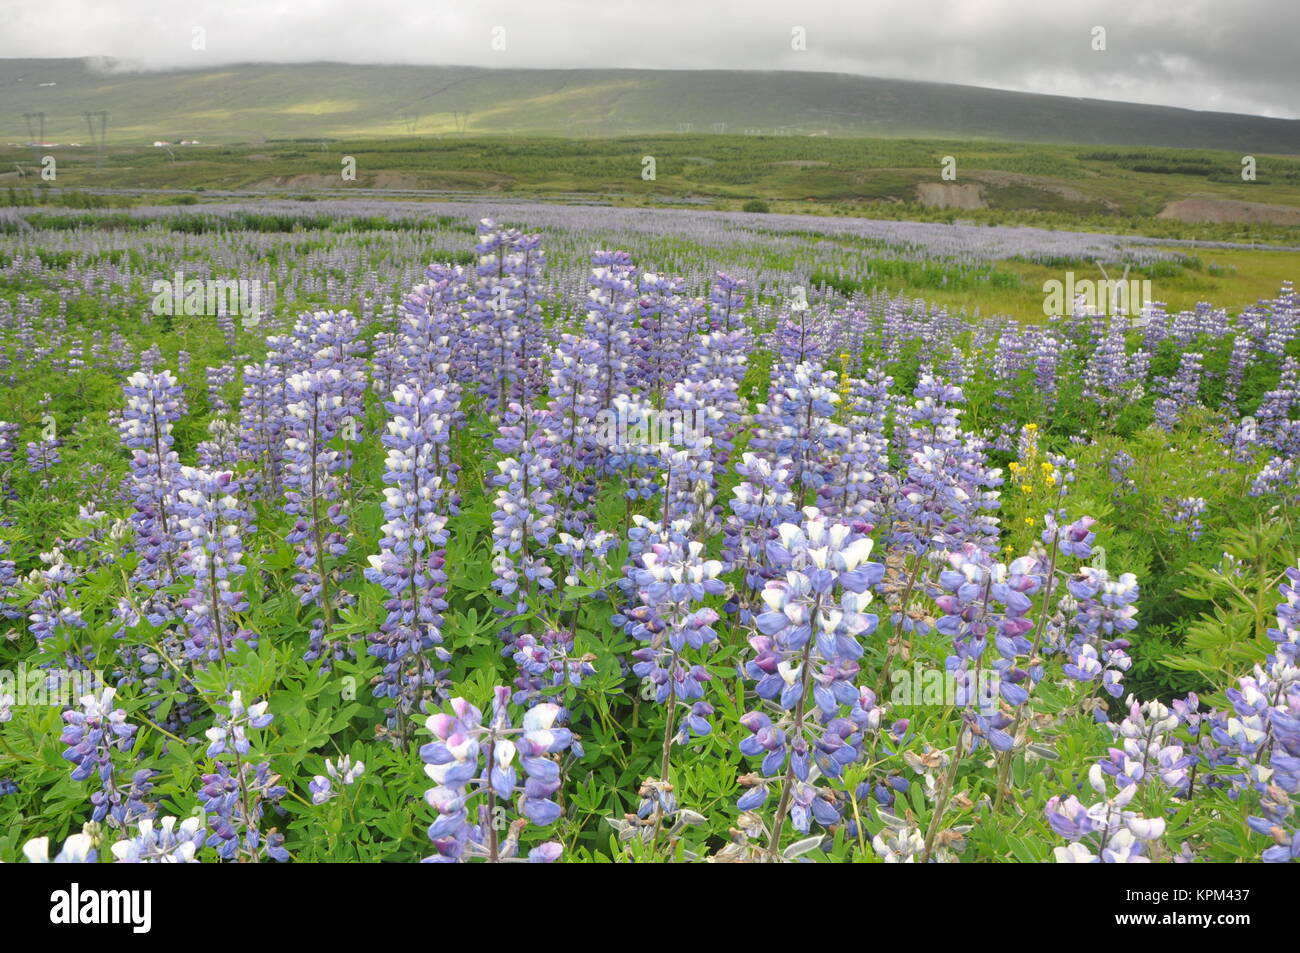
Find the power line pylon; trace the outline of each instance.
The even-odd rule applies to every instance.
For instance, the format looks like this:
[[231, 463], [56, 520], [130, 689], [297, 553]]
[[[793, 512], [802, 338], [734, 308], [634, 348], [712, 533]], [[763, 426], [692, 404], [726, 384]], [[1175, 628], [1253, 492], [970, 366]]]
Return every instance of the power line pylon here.
[[22, 115], [27, 125], [30, 140], [34, 150], [38, 163], [40, 162], [41, 154], [45, 136], [45, 112], [31, 112]]
[[[109, 118], [109, 112], [102, 111], [88, 111], [83, 114], [88, 124], [92, 143], [96, 150], [97, 168], [102, 167], [106, 130]], [[98, 134], [96, 134], [96, 120], [98, 120]]]

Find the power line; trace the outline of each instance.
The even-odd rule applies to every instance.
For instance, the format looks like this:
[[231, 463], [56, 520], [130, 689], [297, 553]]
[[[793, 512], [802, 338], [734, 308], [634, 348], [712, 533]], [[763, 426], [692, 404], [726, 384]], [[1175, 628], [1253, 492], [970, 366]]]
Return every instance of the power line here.
[[[92, 143], [96, 150], [97, 168], [102, 167], [107, 126], [109, 118], [109, 112], [102, 111], [87, 111], [83, 113], [89, 127]], [[95, 120], [99, 123], [98, 136], [96, 133]]]
[[22, 115], [27, 125], [30, 140], [33, 146], [37, 161], [40, 162], [42, 149], [45, 137], [45, 112], [31, 112]]

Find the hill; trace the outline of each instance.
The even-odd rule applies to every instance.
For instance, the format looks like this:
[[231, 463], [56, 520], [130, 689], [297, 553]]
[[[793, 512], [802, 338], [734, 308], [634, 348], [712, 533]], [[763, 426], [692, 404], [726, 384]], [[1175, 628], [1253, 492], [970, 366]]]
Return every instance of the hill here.
[[846, 137], [972, 138], [1085, 145], [1119, 145], [1231, 150], [1236, 152], [1300, 154], [1300, 121], [1003, 91], [975, 87], [808, 72], [493, 69], [339, 64], [243, 65], [186, 71], [134, 72], [110, 61], [78, 59], [0, 60], [0, 142], [27, 142], [31, 137], [23, 114], [45, 113], [45, 142], [90, 142], [85, 112], [108, 111], [107, 142], [125, 145], [191, 139], [207, 142], [253, 142], [276, 139], [423, 136], [453, 133], [601, 137], [680, 132]]

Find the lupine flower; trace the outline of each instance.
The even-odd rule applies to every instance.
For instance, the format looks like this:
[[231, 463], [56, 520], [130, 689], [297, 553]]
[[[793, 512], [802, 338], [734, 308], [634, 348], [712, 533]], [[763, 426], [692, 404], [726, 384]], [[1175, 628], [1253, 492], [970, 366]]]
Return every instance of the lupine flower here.
[[489, 219], [482, 219], [478, 226], [476, 278], [471, 317], [474, 322], [480, 384], [490, 408], [502, 410], [512, 401], [528, 403], [540, 389], [543, 371], [538, 344], [542, 335], [542, 316], [537, 281], [546, 259], [537, 235], [525, 235], [514, 229], [502, 229]]
[[249, 732], [267, 727], [273, 719], [265, 700], [245, 707], [240, 690], [232, 690], [228, 699], [218, 704], [226, 709], [226, 714], [216, 714], [213, 726], [206, 733], [209, 743], [206, 757], [218, 759], [214, 771], [203, 774], [199, 797], [207, 817], [208, 836], [205, 845], [215, 848], [223, 860], [258, 860], [262, 855], [280, 862], [290, 857], [283, 846], [284, 836], [272, 830], [264, 836], [260, 826], [265, 807], [279, 801], [287, 792], [266, 761], [255, 764], [244, 759], [255, 751]]
[[[38, 441], [27, 443], [26, 448], [28, 467], [29, 472], [33, 474], [45, 474], [61, 463], [61, 456], [59, 451], [63, 444], [62, 440], [55, 436], [44, 436]], [[43, 476], [39, 485], [43, 488], [48, 488], [50, 484], [47, 476]]]
[[[1063, 799], [1057, 795], [1048, 800], [1045, 810], [1047, 819], [1054, 832], [1072, 842], [1068, 846], [1053, 848], [1057, 863], [1146, 863], [1151, 861], [1145, 854], [1145, 843], [1158, 840], [1164, 835], [1166, 823], [1163, 818], [1146, 818], [1127, 808], [1138, 788], [1135, 784], [1120, 785], [1116, 794], [1090, 806], [1085, 806], [1073, 795]], [[1106, 795], [1107, 789], [1104, 772], [1095, 765], [1088, 779], [1096, 793]]]
[[145, 585], [160, 586], [170, 582], [177, 545], [175, 538], [175, 483], [181, 465], [173, 449], [173, 425], [184, 415], [183, 390], [173, 375], [166, 370], [159, 372], [138, 372], [129, 377], [123, 389], [126, 399], [126, 408], [119, 427], [123, 443], [132, 451], [131, 475], [135, 513], [133, 517], [137, 532], [137, 550], [142, 558], [135, 574]]
[[375, 684], [375, 695], [393, 700], [393, 707], [387, 711], [388, 727], [398, 744], [406, 744], [408, 721], [414, 711], [439, 696], [442, 676], [436, 664], [450, 661], [450, 654], [442, 646], [442, 612], [447, 606], [445, 598], [447, 576], [444, 570], [448, 502], [444, 484], [448, 460], [445, 449], [456, 405], [452, 394], [440, 388], [399, 384], [387, 406], [393, 415], [383, 439], [387, 452], [385, 463], [384, 522], [379, 554], [371, 556], [365, 578], [382, 586], [388, 595], [386, 620], [370, 638], [369, 653], [385, 662], [383, 675]]
[[744, 479], [733, 490], [734, 497], [730, 505], [734, 515], [725, 525], [724, 554], [728, 563], [742, 568], [745, 590], [742, 600], [742, 621], [749, 622], [747, 613], [751, 594], [760, 591], [769, 579], [775, 577], [776, 569], [769, 570], [768, 543], [777, 537], [777, 528], [780, 524], [797, 520], [799, 512], [789, 488], [791, 461], [783, 457], [774, 464], [755, 454], [745, 453], [736, 468], [736, 473]]
[[1250, 829], [1272, 841], [1260, 857], [1266, 863], [1287, 863], [1300, 857], [1300, 830], [1294, 806], [1300, 792], [1300, 594], [1300, 569], [1290, 567], [1280, 588], [1284, 600], [1277, 608], [1277, 626], [1267, 631], [1278, 650], [1226, 692], [1231, 711], [1211, 711], [1202, 717], [1208, 726], [1211, 745], [1203, 744], [1200, 753], [1206, 768], [1224, 775], [1235, 797], [1251, 791], [1259, 812], [1246, 818]]
[[233, 587], [245, 570], [243, 563], [243, 536], [250, 531], [250, 515], [231, 492], [236, 488], [231, 472], [217, 472], [182, 466], [175, 477], [175, 537], [180, 553], [176, 572], [191, 578], [191, 591], [179, 602], [186, 628], [188, 654], [195, 660], [213, 661], [223, 659], [238, 640], [256, 646], [256, 636], [240, 625], [237, 615], [249, 608], [243, 592]]
[[719, 271], [715, 273], [714, 280], [709, 297], [709, 316], [712, 330], [727, 333], [731, 332], [734, 326], [740, 325], [743, 321], [741, 312], [745, 305], [747, 282]]
[[1188, 351], [1181, 355], [1178, 370], [1165, 388], [1165, 395], [1156, 401], [1154, 412], [1157, 426], [1166, 431], [1171, 431], [1176, 424], [1180, 415], [1197, 402], [1203, 357], [1200, 353]]
[[574, 635], [571, 631], [550, 629], [539, 637], [529, 633], [520, 634], [513, 644], [513, 658], [519, 670], [512, 699], [518, 705], [533, 705], [546, 699], [546, 690], [569, 685], [579, 687], [585, 679], [595, 674], [592, 655], [576, 655], [574, 649]]
[[122, 804], [124, 794], [118, 786], [113, 751], [129, 752], [134, 745], [136, 726], [128, 724], [125, 710], [112, 708], [116, 689], [108, 687], [98, 695], [86, 695], [80, 701], [80, 710], [69, 709], [62, 714], [66, 726], [59, 741], [68, 746], [63, 753], [63, 758], [73, 763], [72, 780], [79, 781], [96, 778], [99, 788], [93, 800], [92, 820], [101, 821], [117, 808], [124, 818], [129, 814], [142, 814], [146, 809], [137, 799], [126, 795], [126, 805]]
[[224, 715], [218, 713], [215, 718], [215, 725], [204, 732], [210, 743], [206, 753], [208, 758], [212, 758], [231, 750], [238, 754], [249, 754], [250, 743], [246, 733], [247, 729], [260, 729], [269, 725], [273, 717], [268, 711], [269, 703], [265, 701], [258, 702], [246, 708], [243, 704], [241, 691], [233, 690], [228, 701], [221, 703], [228, 713]]
[[[755, 618], [757, 633], [749, 639], [755, 654], [744, 668], [760, 699], [769, 703], [775, 718], [762, 710], [749, 712], [741, 720], [752, 736], [741, 743], [741, 752], [750, 757], [762, 757], [761, 774], [752, 779], [740, 804], [742, 810], [753, 810], [766, 801], [769, 786], [775, 782], [780, 790], [771, 848], [776, 851], [787, 811], [796, 829], [806, 833], [812, 817], [825, 826], [839, 816], [839, 807], [832, 799], [803, 789], [811, 783], [814, 763], [824, 777], [835, 780], [858, 757], [863, 727], [839, 716], [842, 706], [856, 705], [861, 698], [854, 682], [863, 650], [858, 639], [875, 631], [877, 617], [863, 612], [871, 600], [870, 587], [880, 581], [885, 567], [868, 561], [872, 541], [854, 534], [846, 524], [828, 524], [814, 508], [807, 508], [805, 523], [780, 525], [780, 541], [769, 546], [774, 565], [785, 568], [785, 578], [769, 581], [761, 594], [767, 610]], [[818, 716], [810, 719], [810, 701]]]
[[[493, 862], [515, 859], [519, 832], [526, 823], [547, 827], [560, 817], [560, 807], [550, 798], [560, 786], [558, 763], [548, 756], [567, 749], [574, 739], [568, 729], [556, 725], [560, 706], [544, 703], [527, 710], [518, 729], [511, 724], [508, 712], [509, 688], [499, 687], [494, 690], [492, 715], [485, 725], [482, 712], [461, 698], [451, 699], [451, 714], [432, 714], [426, 725], [436, 739], [420, 749], [426, 773], [436, 786], [426, 792], [425, 799], [439, 816], [427, 831], [437, 853], [426, 862], [460, 862], [477, 856]], [[498, 837], [498, 811], [517, 797], [515, 808], [522, 817], [511, 825], [510, 834], [503, 842]], [[554, 846], [543, 846], [528, 857], [537, 862], [552, 862], [560, 855]], [[476, 820], [471, 820], [470, 801], [477, 801]], [[521, 784], [518, 769], [525, 775]]]
[[584, 331], [586, 337], [596, 345], [598, 374], [597, 390], [602, 408], [614, 407], [614, 396], [627, 391], [633, 364], [633, 333], [635, 317], [636, 268], [627, 252], [598, 252], [593, 256], [590, 280], [591, 288]]
[[1204, 531], [1204, 526], [1200, 518], [1204, 514], [1207, 504], [1203, 498], [1196, 497], [1180, 498], [1175, 501], [1171, 518], [1175, 525], [1170, 527], [1170, 533], [1175, 532], [1177, 527], [1183, 526], [1189, 540], [1194, 541], [1198, 540]]
[[[551, 570], [542, 555], [556, 529], [556, 508], [553, 502], [553, 488], [561, 477], [544, 451], [545, 431], [534, 427], [532, 411], [513, 404], [505, 417], [501, 437], [497, 442], [499, 449], [517, 454], [498, 461], [493, 483], [498, 487], [493, 515], [493, 587], [503, 598], [514, 599], [514, 608], [506, 617], [525, 612], [530, 600], [553, 589]], [[512, 642], [516, 633], [508, 624], [501, 632], [507, 643]]]
[[298, 550], [295, 561], [300, 570], [295, 579], [302, 604], [320, 602], [327, 628], [332, 627], [334, 602], [337, 596], [331, 583], [332, 570], [328, 568], [327, 558], [343, 556], [347, 548], [347, 510], [341, 499], [340, 472], [346, 464], [341, 452], [328, 448], [347, 417], [348, 381], [338, 368], [295, 373], [288, 381], [284, 487], [286, 502], [284, 510], [297, 520], [285, 540]]
[[654, 702], [668, 706], [668, 724], [672, 726], [680, 708], [681, 719], [676, 738], [685, 744], [691, 736], [709, 735], [711, 728], [708, 718], [713, 709], [704, 700], [704, 686], [712, 679], [704, 665], [688, 662], [688, 649], [699, 658], [702, 650], [717, 638], [712, 626], [719, 618], [717, 611], [701, 604], [708, 595], [724, 595], [727, 587], [718, 577], [723, 568], [720, 561], [703, 559], [704, 544], [694, 541], [684, 547], [674, 543], [655, 545], [640, 557], [640, 567], [629, 570], [640, 604], [627, 613], [630, 635], [647, 645], [631, 653], [636, 662], [632, 667], [633, 673], [654, 686]]
[[178, 822], [177, 817], [167, 816], [155, 821], [151, 818], [142, 818], [138, 823], [138, 830], [134, 837], [114, 843], [111, 850], [117, 863], [197, 863], [196, 852], [203, 845], [206, 834], [202, 819], [195, 817], [188, 817]]
[[286, 861], [290, 857], [284, 846], [284, 836], [273, 831], [264, 836], [259, 826], [266, 806], [279, 801], [288, 792], [279, 782], [279, 776], [272, 773], [268, 762], [254, 764], [236, 760], [234, 773], [226, 762], [218, 762], [215, 771], [201, 776], [203, 784], [198, 795], [205, 812], [210, 833], [205, 844], [215, 848], [222, 860], [257, 860], [263, 855], [277, 861]]
[[250, 475], [250, 479], [255, 480], [262, 500], [269, 501], [280, 495], [284, 453], [283, 432], [287, 410], [285, 400], [286, 391], [282, 367], [268, 361], [260, 364], [245, 365], [243, 369], [243, 392], [241, 398], [239, 436], [240, 451], [247, 458], [257, 461], [257, 465]]
[[49, 856], [49, 837], [40, 837], [27, 841], [23, 847], [23, 854], [29, 863], [97, 863], [98, 853], [94, 846], [94, 840], [91, 835], [83, 832], [69, 835], [65, 840], [62, 848], [52, 861]]

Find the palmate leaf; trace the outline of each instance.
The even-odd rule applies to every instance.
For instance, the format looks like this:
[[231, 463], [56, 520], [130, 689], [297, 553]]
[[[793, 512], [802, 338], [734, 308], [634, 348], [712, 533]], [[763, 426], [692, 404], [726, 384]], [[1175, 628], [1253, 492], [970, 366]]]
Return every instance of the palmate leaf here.
[[1190, 651], [1161, 659], [1162, 664], [1171, 669], [1213, 675], [1248, 670], [1256, 661], [1262, 661], [1269, 651], [1269, 643], [1261, 644], [1254, 634], [1254, 618], [1243, 613], [1219, 608], [1211, 616], [1204, 616], [1191, 624], [1185, 629], [1184, 648]]

